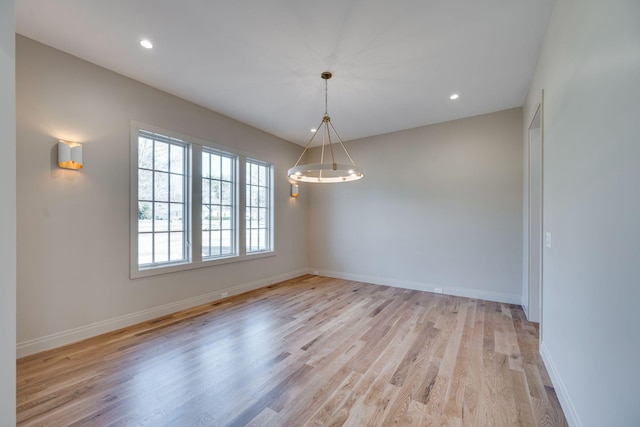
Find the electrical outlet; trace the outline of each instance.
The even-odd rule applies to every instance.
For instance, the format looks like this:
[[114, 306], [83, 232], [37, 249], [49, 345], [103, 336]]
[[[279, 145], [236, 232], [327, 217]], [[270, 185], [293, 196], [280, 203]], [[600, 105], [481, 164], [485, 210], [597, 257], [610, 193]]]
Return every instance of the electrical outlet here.
[[225, 298], [228, 297], [228, 292], [224, 292], [221, 294], [221, 298]]
[[434, 292], [438, 294], [442, 294], [443, 293], [443, 289], [441, 288], [435, 288], [435, 291]]
[[313, 275], [319, 275], [319, 271], [313, 271]]

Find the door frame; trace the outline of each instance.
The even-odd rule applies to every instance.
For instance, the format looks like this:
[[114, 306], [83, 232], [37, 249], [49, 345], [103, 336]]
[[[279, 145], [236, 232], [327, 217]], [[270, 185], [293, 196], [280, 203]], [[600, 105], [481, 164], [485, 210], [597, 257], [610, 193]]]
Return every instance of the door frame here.
[[[527, 182], [527, 244], [526, 251], [527, 257], [526, 261], [527, 271], [526, 281], [527, 295], [527, 316], [530, 321], [538, 322], [540, 326], [540, 341], [542, 341], [543, 329], [544, 252], [544, 134], [544, 91], [542, 91], [540, 102], [535, 109], [527, 130], [527, 172], [526, 176]], [[533, 206], [532, 189], [532, 138], [535, 130], [539, 132], [539, 152], [535, 154], [539, 156], [538, 169], [536, 174], [539, 178], [539, 206]], [[538, 241], [537, 251], [538, 265], [533, 265], [531, 246], [533, 240]], [[534, 268], [538, 273], [538, 283], [532, 282], [531, 275]], [[531, 307], [532, 296], [537, 297], [537, 307]], [[534, 225], [539, 227], [536, 231], [540, 234], [534, 235]], [[532, 222], [539, 219], [538, 225]]]

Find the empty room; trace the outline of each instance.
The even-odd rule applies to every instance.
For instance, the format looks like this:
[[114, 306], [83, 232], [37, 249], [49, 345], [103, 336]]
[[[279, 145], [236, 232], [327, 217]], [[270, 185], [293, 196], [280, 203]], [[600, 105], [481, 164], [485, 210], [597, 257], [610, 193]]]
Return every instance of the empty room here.
[[640, 113], [640, 2], [634, 0], [326, 1], [245, 0], [241, 1], [3, 0], [0, 4], [0, 167], [0, 426], [517, 426], [640, 427], [640, 191], [640, 142], [636, 126]]

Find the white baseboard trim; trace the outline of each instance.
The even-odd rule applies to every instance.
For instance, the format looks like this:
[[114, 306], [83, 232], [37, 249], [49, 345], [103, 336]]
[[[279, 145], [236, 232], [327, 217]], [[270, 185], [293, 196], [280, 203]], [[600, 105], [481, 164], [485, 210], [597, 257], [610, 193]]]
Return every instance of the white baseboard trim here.
[[529, 319], [528, 304], [527, 306], [524, 302], [524, 298], [523, 298], [520, 303], [521, 306], [525, 314], [526, 319], [528, 320]]
[[323, 276], [347, 280], [357, 281], [375, 284], [414, 290], [425, 291], [435, 293], [436, 288], [442, 289], [442, 294], [506, 303], [510, 304], [521, 305], [522, 299], [520, 295], [514, 295], [474, 289], [451, 287], [428, 284], [419, 282], [400, 280], [396, 279], [340, 272], [311, 268], [310, 271], [317, 272]]
[[554, 386], [559, 401], [564, 412], [565, 417], [569, 426], [574, 427], [582, 427], [582, 424], [577, 414], [560, 376], [544, 342], [541, 342], [539, 351], [551, 380]]
[[310, 273], [307, 268], [298, 270], [244, 284], [234, 286], [213, 292], [152, 308], [83, 326], [42, 337], [17, 343], [16, 354], [18, 358], [54, 348], [146, 321], [220, 299], [223, 292], [227, 292], [229, 296], [236, 295]]

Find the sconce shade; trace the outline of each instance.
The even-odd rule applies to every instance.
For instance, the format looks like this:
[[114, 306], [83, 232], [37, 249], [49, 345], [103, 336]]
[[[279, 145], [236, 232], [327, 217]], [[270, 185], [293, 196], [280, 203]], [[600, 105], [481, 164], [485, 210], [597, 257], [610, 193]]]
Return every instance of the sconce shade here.
[[58, 166], [61, 168], [72, 169], [77, 170], [83, 168], [83, 149], [82, 144], [74, 142], [60, 140], [58, 144]]
[[299, 196], [299, 185], [295, 184], [291, 184], [291, 197], [296, 198]]

